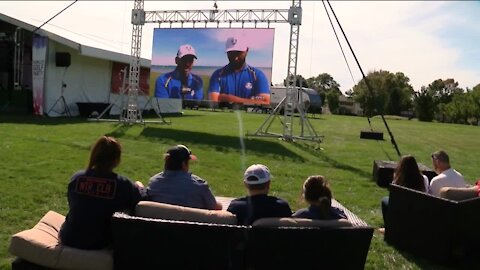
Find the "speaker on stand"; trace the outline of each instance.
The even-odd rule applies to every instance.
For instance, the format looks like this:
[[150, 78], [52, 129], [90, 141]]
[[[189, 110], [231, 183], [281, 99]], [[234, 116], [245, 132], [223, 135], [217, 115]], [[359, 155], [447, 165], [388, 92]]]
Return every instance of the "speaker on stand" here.
[[[70, 53], [66, 52], [57, 52], [55, 56], [55, 62], [57, 67], [65, 67], [65, 69], [62, 77], [61, 88], [61, 94], [60, 96], [51, 107], [47, 113], [48, 116], [53, 109], [53, 111], [62, 115], [72, 116], [64, 96], [64, 91], [67, 86], [64, 80], [67, 69], [70, 66], [71, 62], [71, 58]], [[61, 103], [63, 110], [64, 111], [55, 111], [54, 108], [58, 105], [56, 104]]]
[[55, 60], [57, 68], [58, 67], [69, 67], [71, 63], [71, 57], [70, 53], [66, 52], [57, 52], [56, 55]]

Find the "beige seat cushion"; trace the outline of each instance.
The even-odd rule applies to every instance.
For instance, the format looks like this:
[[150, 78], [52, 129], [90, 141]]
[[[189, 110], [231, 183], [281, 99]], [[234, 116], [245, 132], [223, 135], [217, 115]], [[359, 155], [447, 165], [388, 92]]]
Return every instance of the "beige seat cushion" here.
[[140, 201], [136, 207], [136, 215], [141, 217], [183, 221], [188, 221], [219, 224], [227, 224], [234, 225], [238, 223], [235, 215], [227, 211], [221, 210], [209, 210], [185, 207], [167, 204], [148, 201]]
[[78, 270], [82, 269], [101, 270], [108, 270], [113, 269], [113, 258], [111, 250], [82, 250], [65, 246], [59, 243], [58, 234], [59, 230], [65, 219], [65, 217], [53, 211], [49, 211], [34, 227], [34, 228], [20, 232], [12, 236], [10, 241], [9, 252], [18, 257], [39, 265], [55, 269]]
[[349, 221], [345, 219], [333, 220], [316, 220], [300, 218], [262, 218], [255, 221], [252, 225], [254, 227], [350, 227], [353, 225]]
[[440, 197], [445, 198], [451, 200], [460, 201], [469, 199], [476, 198], [478, 197], [479, 191], [477, 186], [473, 186], [471, 187], [459, 188], [449, 187], [445, 187], [441, 188], [440, 193]]

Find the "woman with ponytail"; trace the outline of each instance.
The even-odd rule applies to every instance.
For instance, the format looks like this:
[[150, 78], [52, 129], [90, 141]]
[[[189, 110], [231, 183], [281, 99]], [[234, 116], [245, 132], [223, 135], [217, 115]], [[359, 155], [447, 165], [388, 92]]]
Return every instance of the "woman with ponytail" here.
[[318, 219], [326, 220], [343, 219], [347, 218], [343, 211], [335, 207], [331, 207], [332, 193], [330, 189], [329, 184], [326, 178], [320, 175], [316, 175], [308, 177], [304, 183], [303, 188], [303, 197], [306, 202], [310, 204], [309, 208], [304, 208], [299, 210], [291, 216], [299, 218]]
[[63, 244], [80, 249], [101, 249], [111, 245], [111, 217], [114, 212], [119, 211], [128, 211], [133, 209], [138, 202], [144, 197], [146, 193], [142, 183], [138, 181], [134, 183], [126, 177], [114, 173], [113, 170], [120, 164], [121, 156], [121, 145], [116, 139], [112, 137], [103, 136], [96, 141], [92, 148], [88, 165], [86, 169], [78, 172], [73, 175], [69, 184], [67, 194], [69, 210], [64, 223], [59, 233], [60, 238]]

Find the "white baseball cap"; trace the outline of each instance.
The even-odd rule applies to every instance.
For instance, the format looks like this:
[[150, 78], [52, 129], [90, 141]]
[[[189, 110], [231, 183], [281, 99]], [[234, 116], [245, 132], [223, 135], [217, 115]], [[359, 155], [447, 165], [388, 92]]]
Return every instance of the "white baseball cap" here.
[[244, 174], [244, 178], [243, 181], [247, 184], [252, 185], [261, 184], [269, 182], [271, 177], [270, 172], [267, 166], [260, 164], [254, 164], [247, 168]]
[[229, 37], [226, 42], [225, 48], [225, 52], [234, 51], [242, 51], [244, 52], [248, 50], [248, 47], [246, 43], [242, 38], [236, 37]]
[[192, 45], [188, 44], [182, 44], [184, 45], [180, 45], [179, 49], [178, 47], [177, 56], [179, 58], [181, 58], [186, 55], [192, 55], [197, 59], [196, 51], [195, 50]]

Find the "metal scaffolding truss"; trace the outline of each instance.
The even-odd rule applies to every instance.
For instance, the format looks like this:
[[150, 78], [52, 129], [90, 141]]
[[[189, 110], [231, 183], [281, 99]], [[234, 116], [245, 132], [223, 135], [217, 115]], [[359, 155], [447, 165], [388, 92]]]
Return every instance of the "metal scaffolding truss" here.
[[[124, 108], [124, 114], [120, 120], [124, 123], [130, 124], [137, 123], [143, 123], [142, 114], [137, 102], [139, 85], [141, 35], [143, 24], [148, 23], [167, 23], [171, 24], [176, 23], [194, 23], [202, 23], [206, 24], [216, 23], [218, 28], [219, 23], [242, 23], [242, 28], [245, 23], [266, 23], [291, 23], [289, 56], [288, 56], [287, 89], [286, 96], [267, 118], [256, 132], [248, 135], [253, 136], [278, 137], [286, 140], [303, 139], [321, 142], [323, 136], [318, 136], [308, 119], [303, 107], [299, 103], [299, 88], [295, 85], [296, 79], [299, 37], [299, 32], [302, 16], [301, 0], [293, 0], [290, 9], [252, 9], [218, 10], [216, 6], [214, 10], [194, 10], [150, 11], [143, 11], [144, 0], [136, 0], [132, 14], [132, 60], [130, 64], [128, 98]], [[281, 120], [283, 127], [283, 134], [272, 133], [268, 131], [274, 120], [283, 107], [283, 121]], [[299, 114], [301, 132], [300, 136], [295, 136], [293, 130], [293, 122], [296, 110]], [[304, 134], [305, 124], [310, 135]]]
[[208, 23], [217, 22], [222, 23], [237, 22], [265, 22], [269, 23], [288, 22], [288, 9], [279, 9], [267, 10], [263, 9], [233, 10], [186, 10], [182, 11], [178, 10], [172, 11], [149, 11], [145, 12], [145, 22], [164, 23], [182, 23], [189, 22]]

